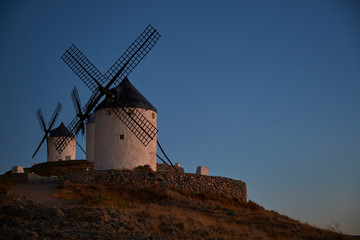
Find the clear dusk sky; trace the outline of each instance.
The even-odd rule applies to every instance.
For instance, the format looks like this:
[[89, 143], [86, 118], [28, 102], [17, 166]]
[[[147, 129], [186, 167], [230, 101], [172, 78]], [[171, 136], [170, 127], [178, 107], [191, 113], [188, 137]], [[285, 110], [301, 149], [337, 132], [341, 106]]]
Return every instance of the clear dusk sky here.
[[[0, 112], [1, 116], [0, 133], [0, 172], [4, 173], [16, 164], [30, 167], [33, 163], [46, 161], [46, 144], [42, 147], [35, 158], [30, 158], [43, 136], [35, 115], [36, 110], [41, 107], [47, 121], [59, 100], [64, 106], [56, 125], [63, 121], [67, 125], [75, 115], [70, 96], [71, 90], [76, 84], [83, 104], [89, 99], [90, 91], [59, 57], [74, 43], [103, 74], [150, 23], [157, 28], [162, 37], [144, 60], [129, 76], [130, 80], [158, 110], [158, 138], [172, 161], [181, 163], [186, 172], [195, 172], [197, 166], [209, 166], [211, 175], [227, 177], [246, 181], [248, 189], [248, 198], [271, 210], [323, 228], [334, 222], [339, 223], [342, 231], [349, 234], [360, 234], [360, 1], [305, 0], [301, 1], [118, 1], [23, 1], [1, 0], [0, 5]], [[84, 159], [84, 155], [78, 150], [77, 158]], [[77, 139], [85, 147], [83, 138]]]

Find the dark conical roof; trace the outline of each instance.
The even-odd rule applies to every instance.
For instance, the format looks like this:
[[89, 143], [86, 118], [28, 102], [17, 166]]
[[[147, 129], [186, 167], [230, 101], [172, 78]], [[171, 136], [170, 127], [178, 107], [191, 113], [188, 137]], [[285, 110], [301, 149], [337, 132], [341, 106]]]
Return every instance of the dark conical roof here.
[[121, 106], [122, 107], [129, 107], [142, 108], [150, 110], [157, 112], [157, 109], [138, 91], [130, 82], [126, 76], [122, 81], [117, 87], [110, 89], [115, 96], [116, 101], [114, 102], [110, 102], [106, 100], [108, 99], [103, 100], [97, 107], [96, 110], [102, 109], [105, 108]]
[[[61, 124], [56, 128], [50, 131], [50, 137], [60, 137], [67, 136], [69, 132], [68, 128], [65, 126], [63, 122], [61, 122]], [[72, 137], [74, 138], [74, 136], [72, 133], [71, 136]]]

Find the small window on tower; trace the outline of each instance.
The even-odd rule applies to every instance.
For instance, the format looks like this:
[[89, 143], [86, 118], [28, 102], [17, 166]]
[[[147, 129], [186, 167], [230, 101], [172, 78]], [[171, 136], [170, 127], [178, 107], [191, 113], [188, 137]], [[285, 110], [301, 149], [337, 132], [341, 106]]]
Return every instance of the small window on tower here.
[[124, 134], [120, 134], [120, 139], [124, 139]]
[[155, 113], [152, 113], [152, 118], [155, 119]]

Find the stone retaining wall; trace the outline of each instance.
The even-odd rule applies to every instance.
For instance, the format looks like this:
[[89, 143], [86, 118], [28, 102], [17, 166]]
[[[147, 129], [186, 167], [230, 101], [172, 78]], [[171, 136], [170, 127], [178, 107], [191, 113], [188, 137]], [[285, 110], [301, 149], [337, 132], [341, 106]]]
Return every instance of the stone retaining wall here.
[[246, 184], [244, 182], [223, 177], [205, 176], [196, 174], [186, 173], [160, 172], [137, 171], [125, 170], [101, 170], [103, 171], [88, 172], [66, 173], [62, 178], [62, 182], [67, 180], [74, 183], [96, 183], [113, 186], [124, 186], [128, 185], [141, 188], [144, 187], [149, 187], [170, 188], [190, 191], [196, 193], [202, 193], [209, 192], [222, 194], [231, 197], [238, 197], [244, 201], [247, 201], [247, 195]]
[[174, 167], [170, 165], [163, 164], [157, 163], [157, 172], [173, 172], [184, 173], [184, 168], [175, 166]]

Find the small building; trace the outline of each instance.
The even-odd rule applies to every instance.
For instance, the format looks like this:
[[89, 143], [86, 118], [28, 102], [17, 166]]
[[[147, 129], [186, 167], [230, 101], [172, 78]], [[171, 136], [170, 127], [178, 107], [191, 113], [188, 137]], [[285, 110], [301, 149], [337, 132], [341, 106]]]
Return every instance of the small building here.
[[208, 176], [209, 174], [209, 168], [204, 166], [198, 166], [196, 172], [196, 174]]
[[66, 160], [75, 160], [76, 154], [76, 140], [74, 136], [72, 135], [69, 143], [63, 151], [62, 151], [60, 155], [56, 149], [55, 141], [60, 138], [64, 138], [69, 132], [69, 131], [62, 121], [62, 123], [58, 126], [58, 127], [50, 131], [50, 135], [47, 141], [47, 162], [59, 161]]
[[119, 118], [111, 108], [126, 108], [130, 116], [135, 109], [141, 113], [153, 126], [157, 127], [157, 109], [133, 86], [126, 77], [119, 85], [111, 90], [116, 99], [121, 99], [115, 103], [110, 97], [101, 102], [95, 110], [95, 130], [94, 153], [94, 170], [122, 169], [127, 169], [131, 170], [138, 166], [149, 165], [153, 171], [156, 171], [156, 134], [146, 147], [123, 122]]
[[24, 173], [24, 171], [23, 166], [13, 166], [12, 169], [12, 173]]

